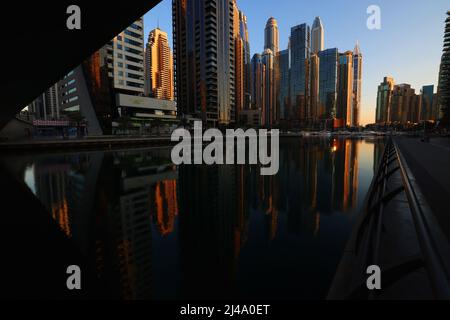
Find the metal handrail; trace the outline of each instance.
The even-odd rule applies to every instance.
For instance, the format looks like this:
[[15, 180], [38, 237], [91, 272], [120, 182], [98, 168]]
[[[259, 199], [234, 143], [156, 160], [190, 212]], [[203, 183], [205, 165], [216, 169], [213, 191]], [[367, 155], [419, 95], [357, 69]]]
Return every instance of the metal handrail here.
[[424, 259], [425, 265], [429, 275], [433, 291], [437, 299], [450, 299], [450, 287], [449, 274], [446, 268], [441, 255], [439, 253], [437, 242], [430, 231], [422, 209], [417, 198], [416, 193], [413, 188], [409, 177], [406, 170], [407, 166], [398, 148], [397, 144], [393, 144], [398, 157], [401, 175], [412, 216], [419, 241], [420, 248]]

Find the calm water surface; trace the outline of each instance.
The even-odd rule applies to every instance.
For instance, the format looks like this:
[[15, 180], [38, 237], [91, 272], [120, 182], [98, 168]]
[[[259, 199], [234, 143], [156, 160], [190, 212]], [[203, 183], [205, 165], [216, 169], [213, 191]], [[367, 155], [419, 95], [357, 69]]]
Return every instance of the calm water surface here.
[[268, 298], [313, 299], [325, 298], [352, 227], [357, 217], [373, 175], [374, 163], [382, 151], [383, 140], [365, 140], [314, 138], [286, 138], [280, 140], [280, 170], [276, 176], [260, 176], [258, 166], [224, 165], [215, 166], [193, 165], [176, 167], [170, 162], [170, 148], [153, 148], [136, 150], [36, 155], [19, 155], [6, 158], [8, 165], [29, 187], [47, 208], [60, 227], [87, 258], [116, 297], [145, 299], [188, 298]]

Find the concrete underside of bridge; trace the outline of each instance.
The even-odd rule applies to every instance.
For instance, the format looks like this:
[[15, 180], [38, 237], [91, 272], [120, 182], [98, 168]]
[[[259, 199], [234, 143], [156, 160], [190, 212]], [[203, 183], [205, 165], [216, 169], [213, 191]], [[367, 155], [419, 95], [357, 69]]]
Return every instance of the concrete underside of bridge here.
[[25, 5], [21, 2], [12, 2], [8, 4], [8, 14], [15, 22], [1, 18], [0, 23], [1, 30], [11, 30], [2, 34], [2, 42], [11, 50], [2, 50], [3, 65], [1, 83], [0, 128], [1, 130], [16, 114], [43, 92], [69, 72], [124, 29], [131, 23], [155, 6], [161, 0], [132, 1], [127, 5], [118, 7], [110, 2], [105, 0], [77, 2], [81, 10], [81, 30], [69, 30], [66, 25], [66, 20], [69, 16], [66, 12], [73, 1], [62, 0], [50, 2], [30, 2]]

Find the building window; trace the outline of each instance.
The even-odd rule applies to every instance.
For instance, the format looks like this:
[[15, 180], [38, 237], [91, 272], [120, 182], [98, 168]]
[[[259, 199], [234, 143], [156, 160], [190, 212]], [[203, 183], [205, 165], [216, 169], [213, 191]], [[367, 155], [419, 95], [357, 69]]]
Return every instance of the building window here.
[[69, 94], [73, 93], [77, 91], [77, 88], [75, 87], [70, 89], [67, 91], [67, 94]]
[[128, 38], [124, 38], [126, 39], [124, 41], [129, 44], [140, 47], [141, 45], [142, 47], [142, 43], [132, 40]]

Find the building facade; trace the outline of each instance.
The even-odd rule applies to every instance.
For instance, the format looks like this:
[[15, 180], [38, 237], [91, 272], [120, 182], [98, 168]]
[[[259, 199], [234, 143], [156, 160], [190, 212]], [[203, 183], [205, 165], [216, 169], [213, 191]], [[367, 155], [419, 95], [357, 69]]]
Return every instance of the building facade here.
[[421, 91], [420, 116], [420, 120], [423, 121], [433, 120], [437, 120], [436, 115], [436, 113], [433, 107], [434, 107], [435, 103], [433, 102], [434, 96], [434, 85], [427, 85], [422, 87]]
[[234, 2], [233, 11], [233, 26], [235, 50], [235, 108], [236, 112], [235, 117], [237, 121], [239, 121], [242, 110], [250, 108], [251, 97], [250, 86], [250, 48], [248, 35], [247, 20], [246, 16], [238, 9], [236, 2]]
[[277, 59], [277, 63], [279, 75], [279, 88], [277, 92], [277, 104], [279, 108], [279, 120], [282, 121], [288, 120], [290, 117], [290, 96], [289, 92], [290, 86], [290, 54], [289, 49], [279, 51], [279, 52], [276, 58]]
[[291, 118], [293, 120], [294, 124], [303, 123], [307, 120], [307, 112], [309, 108], [309, 68], [310, 44], [310, 27], [306, 24], [301, 24], [291, 28], [290, 45], [291, 62], [290, 73], [290, 88]]
[[324, 50], [324, 29], [320, 17], [316, 17], [313, 23], [311, 30], [311, 53], [314, 54], [318, 54], [319, 52]]
[[385, 124], [391, 122], [391, 103], [394, 86], [394, 79], [391, 77], [384, 77], [383, 81], [378, 87], [377, 93], [376, 114], [376, 123], [381, 124]]
[[169, 45], [167, 33], [162, 31], [158, 28], [149, 32], [148, 40], [145, 51], [145, 96], [149, 96], [157, 99], [174, 100], [173, 68], [173, 56]]
[[311, 120], [310, 125], [317, 124], [319, 116], [319, 68], [320, 64], [319, 62], [319, 58], [317, 54], [312, 54], [310, 58], [310, 63], [309, 61], [310, 69], [310, 94], [309, 111], [308, 118]]
[[262, 58], [260, 54], [254, 54], [251, 61], [251, 71], [252, 73], [251, 77], [252, 83], [251, 81], [252, 103], [252, 109], [254, 109], [262, 111], [265, 106], [265, 95], [266, 89], [265, 91], [266, 80], [265, 78], [266, 74], [265, 66], [263, 63]]
[[392, 94], [392, 97], [390, 109], [390, 118], [388, 122], [405, 124], [410, 123], [417, 123], [419, 119], [419, 107], [420, 97], [415, 94], [415, 90], [408, 84], [399, 84], [394, 86]]
[[318, 56], [319, 58], [319, 90], [318, 113], [318, 117], [323, 120], [332, 119], [336, 116], [337, 90], [338, 64], [338, 48], [331, 48], [319, 52]]
[[206, 126], [213, 127], [220, 125], [226, 125], [234, 122], [235, 106], [235, 67], [234, 15], [235, 0], [213, 0], [209, 1], [197, 0], [173, 0], [172, 5], [175, 76], [177, 95], [177, 105], [180, 116], [201, 119]]
[[348, 127], [353, 125], [353, 109], [352, 111], [353, 99], [353, 54], [351, 51], [347, 51], [344, 53], [339, 54], [338, 82], [338, 90], [337, 108], [336, 117], [342, 126], [346, 126]]
[[265, 77], [264, 75], [265, 82], [263, 96], [264, 94], [264, 102], [261, 113], [261, 124], [264, 126], [269, 127], [276, 123], [277, 107], [276, 92], [276, 88], [275, 61], [274, 63], [275, 58], [273, 52], [269, 49], [265, 49], [262, 55], [262, 63], [265, 67]]
[[108, 69], [108, 75], [112, 81], [113, 89], [118, 92], [134, 95], [144, 95], [144, 43], [143, 18], [141, 17], [115, 37], [106, 45]]
[[264, 36], [265, 41], [264, 42], [264, 49], [270, 49], [275, 56], [278, 53], [279, 49], [279, 31], [277, 22], [275, 18], [271, 17], [270, 17], [267, 22], [265, 27]]
[[354, 49], [353, 54], [353, 100], [352, 107], [353, 117], [353, 121], [352, 125], [356, 127], [360, 125], [361, 96], [362, 84], [362, 55], [360, 50], [359, 43], [357, 43]]
[[438, 107], [440, 110], [442, 115], [442, 119], [445, 124], [450, 124], [450, 9], [447, 13], [447, 17], [445, 21], [445, 28], [443, 44], [443, 51], [441, 59], [440, 69], [439, 73], [438, 92]]

